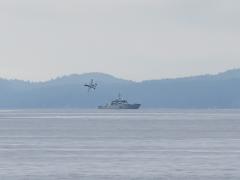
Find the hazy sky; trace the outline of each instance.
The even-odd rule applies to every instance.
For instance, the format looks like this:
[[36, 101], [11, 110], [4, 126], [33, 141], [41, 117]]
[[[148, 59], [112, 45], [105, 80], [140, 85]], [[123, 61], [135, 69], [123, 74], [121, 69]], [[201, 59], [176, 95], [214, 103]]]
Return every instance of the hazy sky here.
[[119, 77], [135, 80], [154, 79], [192, 75], [206, 73], [214, 73], [228, 69], [240, 67], [240, 0], [234, 0], [0, 0], [0, 76], [4, 77], [31, 80], [46, 80], [61, 75], [74, 73], [95, 72], [103, 72], [112, 74]]

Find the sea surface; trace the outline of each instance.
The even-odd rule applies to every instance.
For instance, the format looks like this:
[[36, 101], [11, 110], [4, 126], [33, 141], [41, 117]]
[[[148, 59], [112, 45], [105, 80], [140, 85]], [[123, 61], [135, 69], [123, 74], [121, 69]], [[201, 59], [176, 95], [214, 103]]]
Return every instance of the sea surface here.
[[174, 180], [240, 180], [240, 110], [152, 110], [111, 111], [89, 110], [0, 110], [0, 180], [109, 180], [137, 180], [141, 179]]

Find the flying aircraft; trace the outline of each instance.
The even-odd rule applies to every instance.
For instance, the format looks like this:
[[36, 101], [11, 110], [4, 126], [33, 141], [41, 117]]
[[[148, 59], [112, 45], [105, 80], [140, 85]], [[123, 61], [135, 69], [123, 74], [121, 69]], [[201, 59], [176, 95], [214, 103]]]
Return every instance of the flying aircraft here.
[[96, 90], [98, 84], [95, 82], [94, 81], [92, 78], [89, 84], [86, 84], [83, 86], [88, 87], [88, 93], [91, 89]]

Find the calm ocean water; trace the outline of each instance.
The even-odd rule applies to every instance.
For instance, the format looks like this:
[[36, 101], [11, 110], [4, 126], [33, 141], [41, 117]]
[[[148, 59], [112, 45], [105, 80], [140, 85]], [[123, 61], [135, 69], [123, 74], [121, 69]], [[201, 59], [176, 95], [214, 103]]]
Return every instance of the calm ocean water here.
[[121, 111], [75, 110], [25, 110], [7, 111], [1, 110], [0, 115], [0, 180], [92, 180], [105, 179], [114, 180], [142, 179], [185, 180], [240, 180], [240, 110], [155, 110]]

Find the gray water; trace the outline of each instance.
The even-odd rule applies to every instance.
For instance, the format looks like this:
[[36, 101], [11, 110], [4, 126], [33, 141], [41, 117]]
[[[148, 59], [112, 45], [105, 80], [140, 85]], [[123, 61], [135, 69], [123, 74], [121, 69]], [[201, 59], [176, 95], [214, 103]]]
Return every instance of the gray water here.
[[0, 115], [0, 180], [52, 180], [105, 179], [115, 180], [124, 179], [131, 179], [196, 180], [200, 179], [217, 180], [240, 180], [240, 110], [151, 110], [129, 111], [108, 111], [86, 110], [27, 110], [5, 111], [1, 110]]

